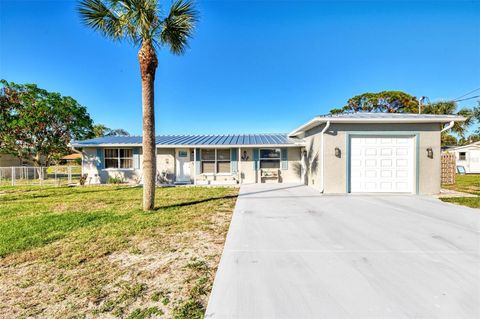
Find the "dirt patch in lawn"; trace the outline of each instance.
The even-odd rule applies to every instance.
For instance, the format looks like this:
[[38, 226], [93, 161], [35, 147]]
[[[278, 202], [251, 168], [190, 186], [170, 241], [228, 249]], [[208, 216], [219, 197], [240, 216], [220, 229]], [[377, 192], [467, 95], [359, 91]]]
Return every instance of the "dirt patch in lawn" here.
[[[218, 263], [221, 255], [235, 200], [230, 198], [225, 200], [217, 200], [190, 207], [193, 216], [195, 211], [207, 213], [189, 226], [182, 218], [183, 211], [169, 215], [154, 224], [149, 220], [156, 218], [151, 215], [132, 215], [133, 220], [115, 220], [118, 226], [102, 229], [89, 226], [65, 237], [44, 246], [9, 254], [0, 259], [0, 290], [2, 295], [0, 318], [199, 318], [203, 317]], [[141, 224], [142, 220], [144, 225], [128, 230], [132, 234], [123, 238], [116, 233], [122, 225], [127, 228], [130, 223]], [[69, 206], [57, 203], [51, 207], [55, 213], [64, 211]], [[98, 203], [92, 203], [96, 209], [103, 206]], [[82, 234], [96, 232], [95, 236]], [[168, 218], [176, 218], [175, 223]], [[148, 223], [141, 219], [148, 219]]]
[[197, 318], [203, 314], [224, 243], [225, 228], [229, 221], [228, 215], [224, 218], [216, 233], [201, 231], [166, 236], [159, 233], [160, 242], [137, 238], [132, 238], [130, 244], [131, 248], [80, 263], [75, 266], [58, 264], [53, 261], [45, 260], [40, 261], [34, 258], [35, 252], [26, 253], [16, 258], [5, 258], [0, 269], [0, 289], [2, 293], [2, 303], [0, 307], [0, 317], [79, 318], [85, 317], [106, 318], [118, 317], [125, 318], [134, 313], [151, 312], [152, 319], [161, 314], [163, 318]]

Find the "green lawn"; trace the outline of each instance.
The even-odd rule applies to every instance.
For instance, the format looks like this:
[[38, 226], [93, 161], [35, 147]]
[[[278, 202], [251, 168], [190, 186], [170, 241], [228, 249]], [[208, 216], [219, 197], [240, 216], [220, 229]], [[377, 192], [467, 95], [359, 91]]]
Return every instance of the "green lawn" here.
[[0, 288], [7, 302], [0, 303], [0, 317], [73, 318], [93, 317], [146, 318], [152, 317], [191, 318], [202, 317], [207, 298], [222, 249], [238, 190], [234, 188], [215, 188], [185, 187], [157, 189], [157, 210], [146, 213], [141, 210], [142, 189], [122, 186], [74, 187], [0, 187]]
[[[456, 183], [453, 185], [445, 185], [441, 187], [462, 192], [474, 194], [480, 196], [480, 175], [456, 175]], [[443, 201], [448, 202], [454, 203], [475, 208], [480, 208], [480, 197], [464, 197], [455, 198], [442, 198]]]

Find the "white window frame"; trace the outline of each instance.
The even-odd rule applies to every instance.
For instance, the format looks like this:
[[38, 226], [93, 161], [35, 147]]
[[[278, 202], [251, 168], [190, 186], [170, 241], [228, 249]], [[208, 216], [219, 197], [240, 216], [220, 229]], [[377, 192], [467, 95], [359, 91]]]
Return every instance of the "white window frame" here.
[[[231, 175], [231, 148], [224, 148], [230, 151], [230, 156], [229, 160], [218, 160], [218, 157], [217, 148], [214, 149], [215, 154], [214, 159], [214, 161], [210, 160], [203, 160], [202, 156], [203, 150], [207, 149], [208, 148], [199, 149], [200, 153], [200, 163], [201, 171], [200, 175], [212, 176], [215, 175]], [[218, 162], [229, 162], [230, 172], [226, 173], [218, 173]], [[214, 172], [212, 173], [204, 173], [203, 170], [203, 162], [214, 162]]]
[[[134, 170], [134, 164], [133, 149], [131, 148], [104, 148], [103, 151], [104, 158], [103, 159], [104, 163], [103, 164], [104, 170], [126, 170], [124, 171]], [[109, 167], [111, 168], [106, 168], [106, 160], [109, 159], [117, 159], [117, 168]], [[121, 160], [123, 159], [130, 159], [132, 164], [133, 165], [129, 168], [121, 168]], [[106, 151], [109, 150], [113, 150], [111, 149], [115, 150], [116, 149], [118, 153], [118, 157], [107, 157], [106, 155]], [[130, 150], [132, 155], [132, 157], [121, 157], [120, 154], [121, 154], [120, 150]]]
[[[281, 169], [281, 156], [282, 158], [281, 149], [279, 148], [262, 148], [260, 149], [259, 150], [259, 168], [262, 169]], [[270, 161], [277, 160], [276, 158], [261, 158], [262, 150], [273, 150], [278, 151], [279, 154], [278, 161], [279, 165], [278, 168], [262, 168], [262, 160], [268, 160]]]
[[[467, 152], [465, 151], [461, 151], [463, 152], [459, 152], [459, 161], [466, 161], [467, 159]], [[462, 153], [463, 155], [463, 160], [462, 157]]]

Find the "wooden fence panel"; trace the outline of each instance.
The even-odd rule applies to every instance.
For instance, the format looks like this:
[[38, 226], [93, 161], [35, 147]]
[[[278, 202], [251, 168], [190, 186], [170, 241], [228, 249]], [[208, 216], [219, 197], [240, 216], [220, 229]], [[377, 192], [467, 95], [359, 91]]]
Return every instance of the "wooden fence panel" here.
[[441, 156], [441, 181], [442, 185], [450, 185], [455, 184], [456, 168], [456, 158], [454, 153], [442, 153]]

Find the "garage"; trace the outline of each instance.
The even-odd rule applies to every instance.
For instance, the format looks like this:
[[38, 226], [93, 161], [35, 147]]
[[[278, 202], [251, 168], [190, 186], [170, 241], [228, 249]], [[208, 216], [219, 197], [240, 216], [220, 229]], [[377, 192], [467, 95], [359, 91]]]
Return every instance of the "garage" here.
[[350, 193], [415, 193], [415, 136], [350, 136]]
[[368, 193], [383, 194], [387, 193], [414, 194], [439, 194], [441, 187], [441, 134], [451, 129], [456, 123], [465, 121], [464, 117], [453, 115], [367, 112], [350, 112], [334, 114], [319, 115], [290, 133], [288, 137], [301, 140], [305, 146], [302, 152], [302, 164], [299, 170], [304, 183], [325, 194]]

